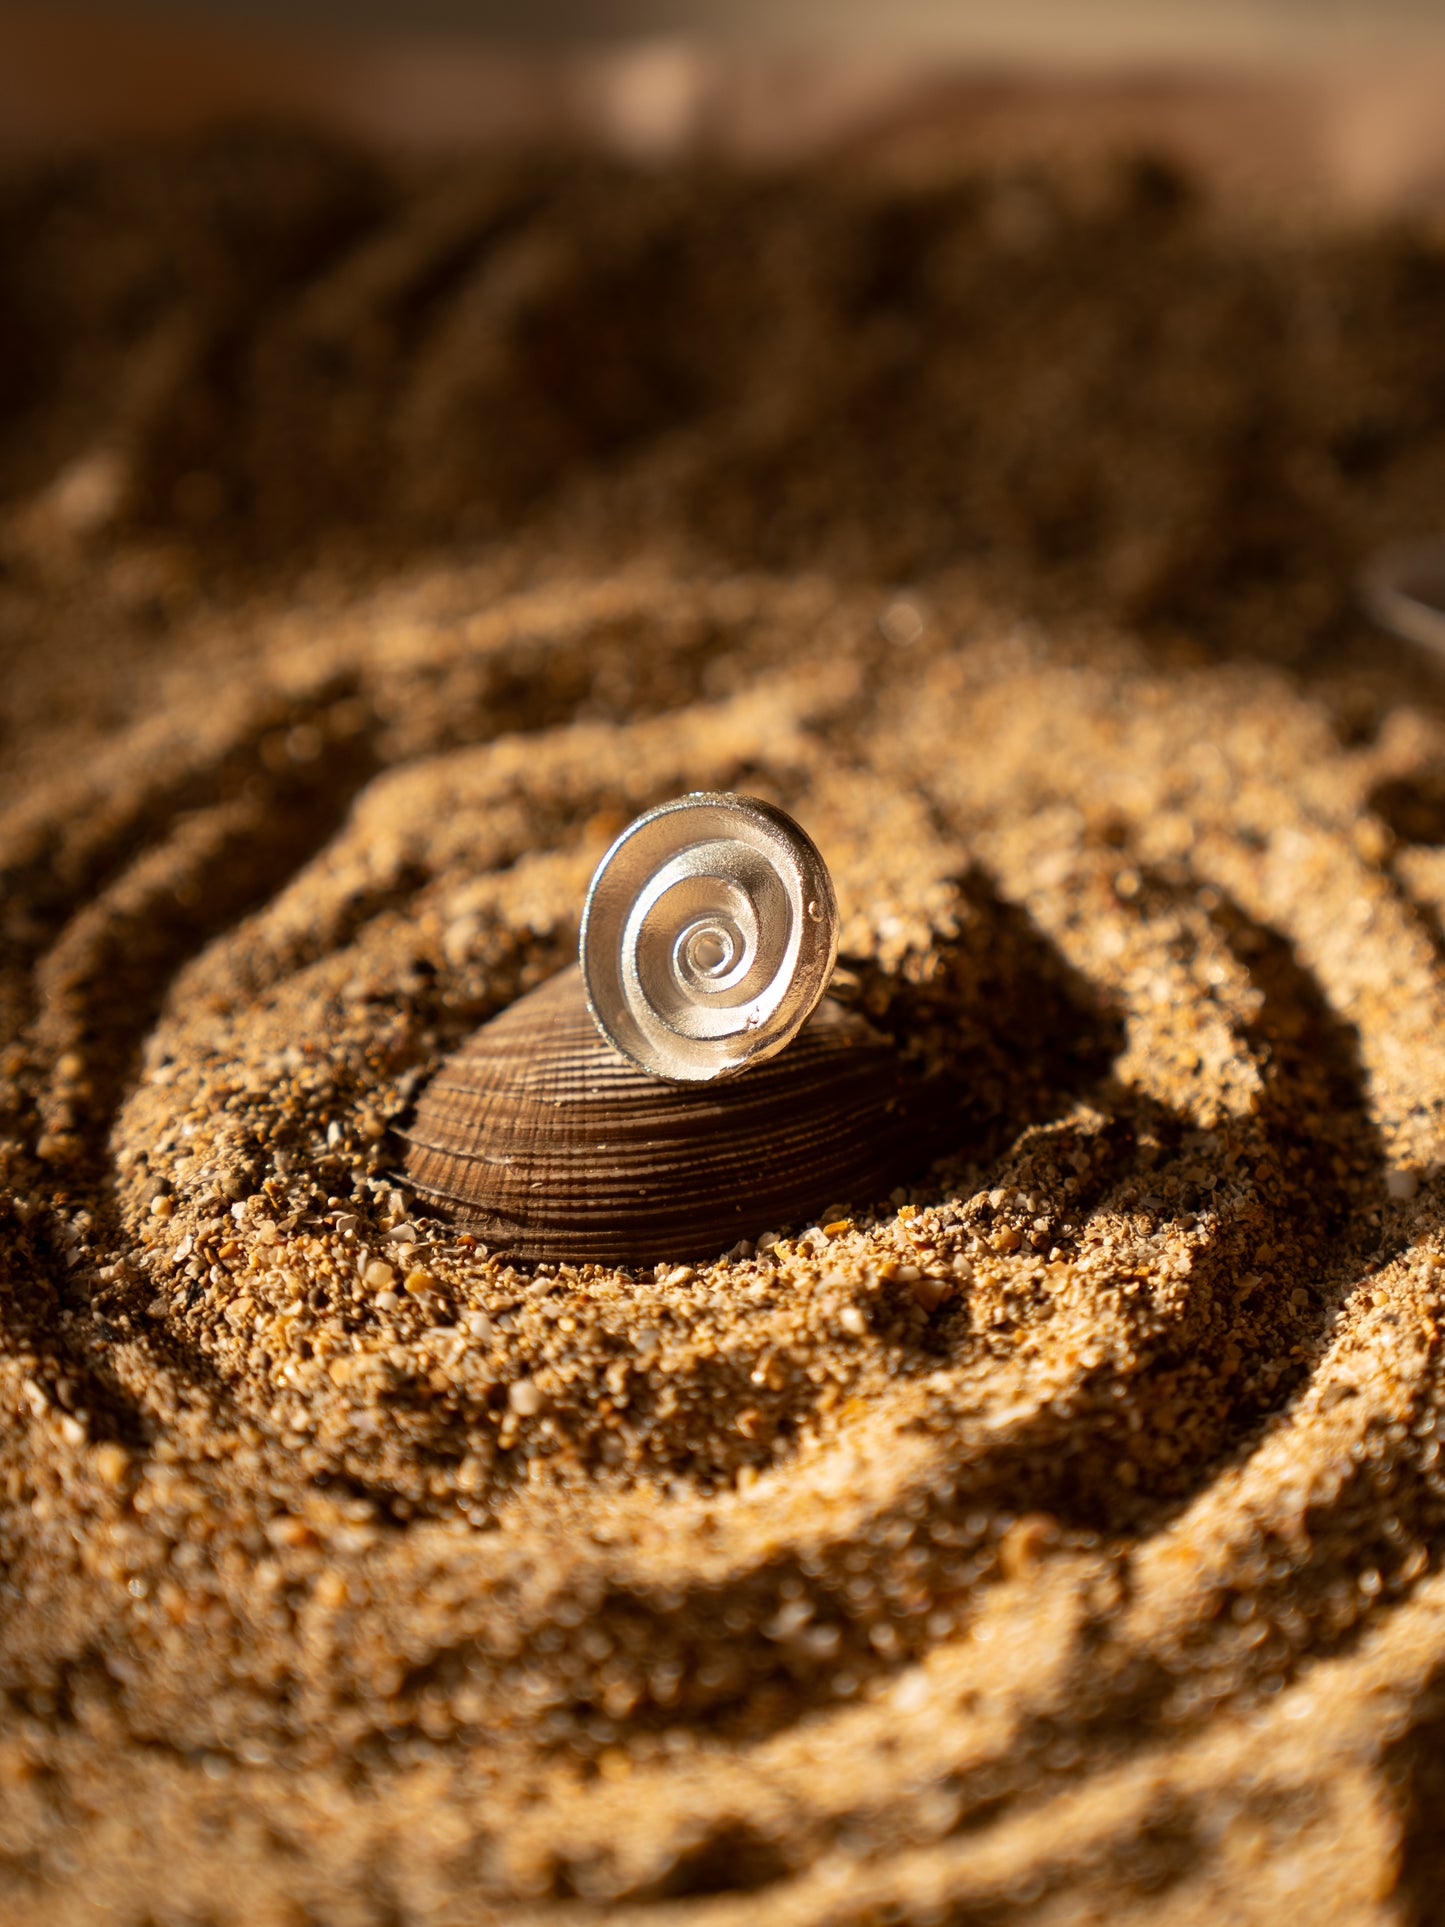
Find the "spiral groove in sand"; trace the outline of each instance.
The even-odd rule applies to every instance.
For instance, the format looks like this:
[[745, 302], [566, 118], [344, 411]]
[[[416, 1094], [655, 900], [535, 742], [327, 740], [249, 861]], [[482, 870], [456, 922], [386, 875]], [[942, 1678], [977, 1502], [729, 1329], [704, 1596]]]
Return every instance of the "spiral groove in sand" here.
[[[1375, 1919], [1428, 1884], [1445, 1634], [1440, 1381], [1445, 727], [1428, 684], [1397, 663], [1315, 679], [1146, 642], [1098, 619], [1037, 621], [960, 569], [899, 594], [888, 530], [839, 485], [830, 514], [841, 552], [873, 529], [866, 569], [683, 567], [665, 553], [608, 575], [585, 496], [570, 574], [440, 560], [381, 590], [296, 586], [282, 615], [259, 599], [213, 658], [177, 668], [152, 711], [33, 783], [4, 823], [5, 1011], [0, 1487], [5, 1529], [0, 1893], [55, 1921], [468, 1922], [828, 1923], [1262, 1918]], [[812, 1226], [750, 1225], [747, 1245], [706, 1265], [516, 1268], [429, 1218], [396, 1186], [394, 1124], [449, 1049], [572, 955], [586, 880], [623, 825], [657, 801], [697, 787], [749, 790], [804, 818], [831, 865], [855, 996], [947, 1098], [939, 1160]], [[575, 286], [515, 209], [493, 264], [454, 299], [506, 341], [556, 374]], [[335, 314], [441, 275], [426, 226], [313, 289], [265, 366], [305, 364]], [[434, 357], [402, 412], [418, 437], [477, 370], [438, 323]], [[138, 550], [93, 563], [95, 606], [167, 576]], [[615, 487], [615, 516], [670, 493], [677, 438]], [[603, 448], [629, 408], [625, 356], [581, 415]], [[505, 524], [541, 483], [500, 469], [486, 498]], [[7, 539], [57, 597], [33, 517]], [[934, 261], [941, 302], [951, 294], [972, 211]], [[436, 475], [419, 463], [400, 492], [424, 525]], [[671, 216], [639, 190], [637, 249]], [[1178, 243], [1205, 299], [1219, 260]], [[1080, 250], [1114, 245], [1086, 209]]]
[[[1361, 802], [1381, 755], [1333, 750], [1313, 709], [1243, 673], [1164, 682], [1120, 653], [1107, 670], [1054, 663], [1038, 641], [935, 647], [923, 684], [891, 682], [885, 729], [858, 731], [848, 693], [871, 648], [865, 610], [839, 601], [834, 619], [855, 641], [831, 688], [809, 674], [634, 726], [578, 726], [412, 760], [361, 789], [349, 819], [252, 918], [220, 936], [175, 978], [111, 1140], [123, 1219], [96, 1293], [111, 1362], [84, 1400], [122, 1434], [166, 1411], [187, 1458], [135, 1461], [122, 1484], [151, 1530], [126, 1561], [110, 1495], [97, 1492], [92, 1580], [159, 1640], [124, 1689], [264, 1785], [260, 1762], [424, 1744], [451, 1811], [526, 1785], [530, 1805], [487, 1850], [484, 1892], [500, 1907], [565, 1883], [584, 1901], [658, 1898], [725, 1853], [788, 1919], [833, 1917], [823, 1842], [868, 1820], [868, 1907], [927, 1893], [939, 1906], [1127, 1854], [1165, 1784], [1182, 1813], [1246, 1771], [1266, 1739], [1219, 1751], [1229, 1705], [1310, 1706], [1302, 1660], [1352, 1680], [1404, 1613], [1427, 1625], [1438, 1220], [1429, 1184], [1392, 1203], [1384, 1169], [1428, 1172], [1440, 1140], [1428, 1053], [1445, 1017], [1430, 922], [1360, 845]], [[853, 1222], [698, 1272], [517, 1274], [391, 1200], [384, 1123], [457, 1028], [564, 957], [578, 894], [617, 770], [629, 771], [629, 808], [690, 779], [726, 786], [743, 760], [787, 801], [804, 792], [833, 849], [850, 953], [888, 962], [868, 990], [880, 1019], [959, 1081], [958, 1148], [896, 1208], [854, 1200]], [[134, 858], [46, 954], [48, 1048], [72, 1057], [107, 1009], [107, 972], [134, 919], [212, 864], [225, 816]], [[295, 1657], [292, 1714], [228, 1692], [216, 1625]], [[943, 754], [953, 718], [994, 707], [1035, 720], [986, 767]], [[1108, 1737], [1148, 1674], [1160, 1681], [1148, 1769]], [[203, 1730], [166, 1684], [178, 1650], [214, 1684]], [[1278, 775], [1252, 764], [1252, 719], [1268, 707]], [[340, 1205], [324, 1194], [347, 1170], [378, 1174]], [[45, 1102], [63, 1129], [65, 1069], [50, 1071]], [[980, 1858], [973, 1808], [1003, 1801]], [[1067, 714], [1071, 757], [1051, 754], [1049, 717]], [[760, 718], [791, 741], [786, 761], [766, 758]], [[859, 1808], [878, 1746], [895, 1762]], [[619, 1804], [643, 1800], [647, 1825], [619, 1829]]]

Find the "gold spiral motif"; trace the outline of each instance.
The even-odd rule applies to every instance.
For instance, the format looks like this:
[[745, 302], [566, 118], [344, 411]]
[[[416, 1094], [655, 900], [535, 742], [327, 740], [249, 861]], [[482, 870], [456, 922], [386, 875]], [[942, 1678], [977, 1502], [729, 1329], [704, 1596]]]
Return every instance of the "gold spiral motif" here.
[[783, 1050], [816, 1007], [828, 984], [837, 955], [837, 913], [831, 877], [814, 843], [786, 812], [755, 797], [698, 791], [646, 812], [618, 837], [599, 865], [588, 893], [581, 928], [580, 955], [589, 1008], [603, 1036], [643, 1069], [673, 1082], [705, 1082], [736, 1073]]

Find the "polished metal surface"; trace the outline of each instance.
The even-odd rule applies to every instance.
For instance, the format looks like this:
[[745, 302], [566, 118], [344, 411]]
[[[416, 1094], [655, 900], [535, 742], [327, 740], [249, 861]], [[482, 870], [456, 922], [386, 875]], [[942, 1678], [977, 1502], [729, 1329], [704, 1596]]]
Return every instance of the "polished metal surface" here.
[[827, 866], [810, 838], [787, 813], [756, 798], [700, 791], [650, 810], [623, 831], [604, 857], [589, 887], [582, 921], [580, 959], [589, 1010], [604, 1037], [641, 1068], [676, 1083], [705, 1082], [734, 1074], [781, 1051], [813, 1012], [827, 987], [837, 956], [837, 909]]

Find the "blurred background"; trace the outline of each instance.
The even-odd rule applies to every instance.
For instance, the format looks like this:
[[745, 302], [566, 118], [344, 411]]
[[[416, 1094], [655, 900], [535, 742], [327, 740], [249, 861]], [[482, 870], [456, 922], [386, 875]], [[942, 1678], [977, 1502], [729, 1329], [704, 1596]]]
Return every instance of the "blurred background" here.
[[25, 152], [131, 132], [186, 132], [219, 120], [278, 115], [396, 145], [449, 149], [567, 130], [646, 159], [711, 147], [775, 158], [907, 116], [915, 126], [925, 98], [965, 145], [1037, 147], [1081, 126], [1112, 139], [1167, 138], [1198, 165], [1267, 174], [1270, 185], [1322, 186], [1333, 198], [1375, 203], [1434, 189], [1445, 171], [1445, 8], [1436, 0], [991, 0], [88, 0], [0, 0], [0, 150]]
[[[1303, 662], [1357, 637], [1355, 570], [1384, 543], [1434, 531], [1445, 481], [1445, 4], [1431, 0], [420, 0], [0, 0], [0, 569], [1, 651], [31, 664], [33, 718], [66, 660], [73, 706], [90, 703], [94, 633], [117, 665], [236, 645], [206, 609], [268, 597], [286, 607], [323, 577], [343, 600], [430, 557], [480, 556], [509, 584], [567, 570], [585, 582], [641, 556], [672, 570], [820, 571], [897, 586], [961, 568], [1011, 609], [1089, 611], [1175, 644]], [[138, 685], [117, 669], [116, 706]]]
[[[1216, 57], [1272, 58], [1335, 52], [1399, 51], [1439, 41], [1445, 30], [1438, 0], [1013, 0], [1006, 6], [991, 0], [142, 0], [110, 1], [106, 14], [190, 22], [218, 21], [402, 34], [429, 32], [536, 43], [697, 34], [731, 43], [851, 45], [958, 57], [1090, 62], [1123, 58]], [[44, 13], [72, 11], [51, 1]]]

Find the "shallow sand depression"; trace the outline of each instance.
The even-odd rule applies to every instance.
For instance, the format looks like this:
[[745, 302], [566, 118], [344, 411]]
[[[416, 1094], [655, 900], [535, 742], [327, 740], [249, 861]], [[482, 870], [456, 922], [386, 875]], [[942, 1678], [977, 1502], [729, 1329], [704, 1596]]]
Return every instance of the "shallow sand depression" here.
[[[1157, 167], [946, 183], [612, 177], [530, 163], [397, 177], [353, 157], [260, 140], [10, 182], [4, 236], [33, 416], [3, 451], [6, 740], [0, 1659], [0, 1895], [17, 1916], [58, 1923], [871, 1922], [1426, 1920], [1437, 1885], [1445, 1645], [1439, 1344], [1445, 1155], [1445, 728], [1433, 672], [1349, 616], [1354, 559], [1440, 502], [1445, 437], [1415, 424], [1444, 377], [1439, 239], [1232, 226]], [[620, 825], [656, 801], [704, 787], [766, 796], [801, 819], [832, 867], [852, 994], [952, 1096], [938, 1157], [800, 1224], [740, 1223], [738, 1244], [643, 1267], [520, 1266], [428, 1214], [398, 1180], [401, 1126], [423, 1078], [478, 1024], [570, 960], [587, 877]]]

